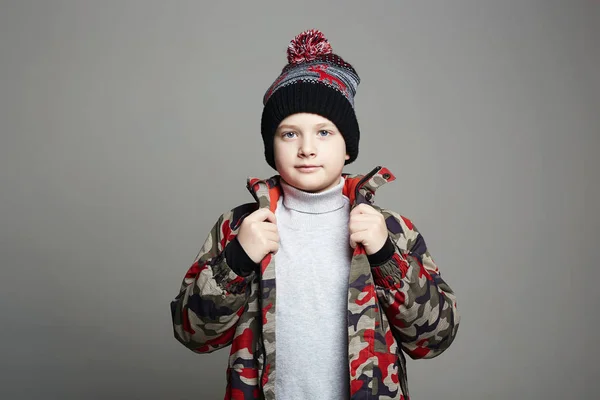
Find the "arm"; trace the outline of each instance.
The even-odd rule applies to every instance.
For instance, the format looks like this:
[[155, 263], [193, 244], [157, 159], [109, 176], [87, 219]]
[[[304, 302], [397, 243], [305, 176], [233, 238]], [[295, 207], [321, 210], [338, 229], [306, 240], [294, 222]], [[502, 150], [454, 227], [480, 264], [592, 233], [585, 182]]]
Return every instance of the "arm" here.
[[[456, 305], [456, 298], [453, 291], [443, 279], [427, 248], [423, 237], [409, 219], [387, 210], [382, 210], [390, 236], [384, 248], [372, 257], [372, 270], [379, 302], [388, 318], [392, 332], [405, 352], [413, 359], [432, 358], [440, 354], [450, 346], [456, 335], [460, 320]], [[387, 250], [388, 255], [382, 257]]]
[[232, 222], [235, 213], [231, 211], [221, 216], [211, 230], [194, 262], [185, 275], [178, 295], [171, 303], [171, 312], [175, 339], [191, 350], [198, 353], [209, 353], [231, 344], [237, 323], [247, 303], [248, 286], [255, 276], [254, 271], [241, 276], [232, 269], [228, 261], [243, 259], [244, 254], [239, 254], [239, 247], [232, 225], [240, 225]]

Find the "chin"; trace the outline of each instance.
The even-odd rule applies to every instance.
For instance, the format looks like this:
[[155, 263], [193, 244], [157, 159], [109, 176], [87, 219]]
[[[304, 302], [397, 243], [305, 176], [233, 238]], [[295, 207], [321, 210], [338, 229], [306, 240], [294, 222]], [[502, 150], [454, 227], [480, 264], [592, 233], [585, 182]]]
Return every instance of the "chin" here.
[[318, 192], [326, 189], [331, 185], [328, 181], [324, 179], [320, 179], [316, 177], [312, 178], [307, 177], [303, 178], [302, 177], [298, 179], [293, 179], [292, 182], [287, 181], [293, 186], [301, 190], [308, 192]]
[[301, 185], [297, 187], [297, 188], [306, 192], [315, 193], [320, 191], [324, 189], [325, 187], [325, 185]]
[[308, 191], [313, 191], [317, 190], [323, 186], [323, 184], [319, 182], [312, 182], [305, 179], [295, 179], [290, 182], [289, 180], [288, 182], [289, 184], [301, 190]]
[[332, 183], [332, 179], [324, 168], [319, 171], [311, 173], [304, 173], [293, 168], [290, 170], [286, 169], [280, 173], [283, 179], [292, 186], [300, 190], [308, 192], [318, 192], [327, 189]]

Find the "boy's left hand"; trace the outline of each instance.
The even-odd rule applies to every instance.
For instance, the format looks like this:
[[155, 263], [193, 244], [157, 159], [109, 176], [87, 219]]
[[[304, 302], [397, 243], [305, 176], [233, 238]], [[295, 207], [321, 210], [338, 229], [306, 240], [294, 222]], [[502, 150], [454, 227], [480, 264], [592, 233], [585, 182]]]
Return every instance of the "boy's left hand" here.
[[366, 204], [360, 204], [354, 208], [350, 214], [349, 228], [350, 234], [350, 246], [355, 249], [357, 244], [361, 243], [365, 249], [367, 255], [373, 255], [382, 248], [388, 239], [388, 230], [383, 215], [372, 207]]

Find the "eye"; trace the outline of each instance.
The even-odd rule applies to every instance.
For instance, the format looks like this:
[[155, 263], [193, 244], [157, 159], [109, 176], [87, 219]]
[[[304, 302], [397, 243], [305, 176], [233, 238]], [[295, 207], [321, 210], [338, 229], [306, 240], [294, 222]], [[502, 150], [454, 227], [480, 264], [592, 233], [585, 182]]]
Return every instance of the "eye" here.
[[292, 136], [297, 134], [294, 132], [286, 132], [281, 135], [285, 138], [289, 138], [290, 139], [294, 137], [295, 136]]
[[319, 135], [323, 137], [325, 137], [331, 134], [330, 133], [330, 132], [326, 130], [321, 130], [320, 132], [319, 130]]

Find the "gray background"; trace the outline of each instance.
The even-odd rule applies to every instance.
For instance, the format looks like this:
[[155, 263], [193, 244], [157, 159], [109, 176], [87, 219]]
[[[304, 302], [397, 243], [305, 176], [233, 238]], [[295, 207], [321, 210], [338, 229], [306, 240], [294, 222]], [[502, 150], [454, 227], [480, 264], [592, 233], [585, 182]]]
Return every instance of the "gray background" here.
[[360, 158], [345, 171], [363, 173], [381, 163], [399, 178], [379, 192], [378, 203], [412, 218], [423, 233], [445, 278], [457, 293], [463, 323], [453, 347], [437, 359], [409, 362], [409, 383], [414, 399], [590, 399], [598, 397], [598, 266], [593, 249], [599, 237], [600, 107], [599, 4], [592, 1], [525, 1], [247, 2], [215, 4], [190, 1], [5, 1], [0, 1], [0, 248], [1, 254], [0, 399], [222, 399], [228, 350], [197, 356], [177, 343], [172, 334], [169, 303], [216, 217], [235, 205], [252, 200], [245, 188], [246, 177], [274, 175], [263, 159], [259, 128], [262, 95], [285, 63], [285, 50], [291, 37], [309, 27], [323, 30], [336, 52], [354, 65], [363, 79], [356, 100], [362, 135]]

